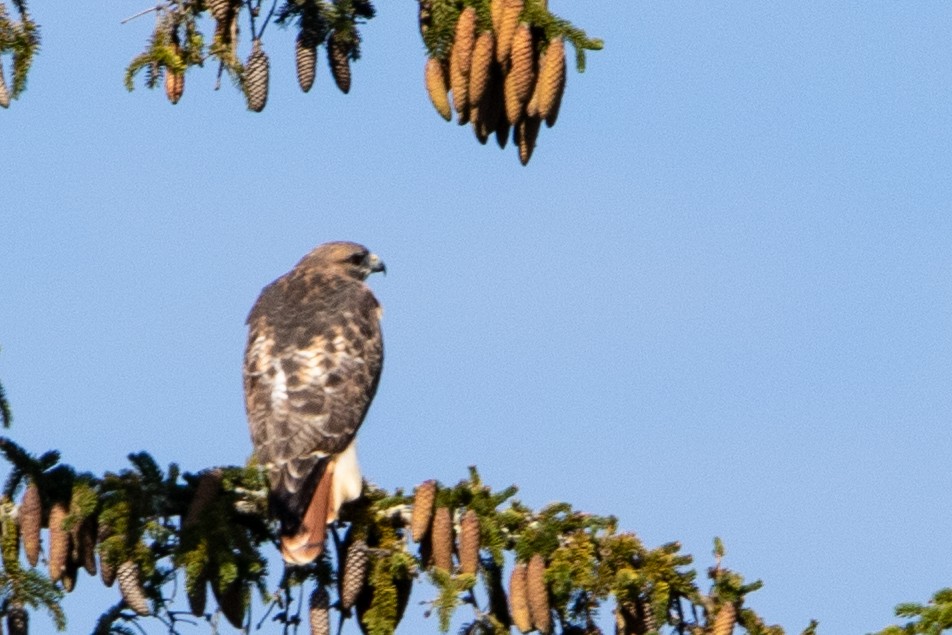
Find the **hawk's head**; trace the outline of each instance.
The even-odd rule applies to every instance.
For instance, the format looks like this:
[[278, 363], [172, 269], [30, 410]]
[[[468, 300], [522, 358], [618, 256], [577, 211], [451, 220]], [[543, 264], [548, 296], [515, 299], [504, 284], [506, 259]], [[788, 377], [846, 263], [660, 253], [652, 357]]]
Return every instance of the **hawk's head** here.
[[385, 264], [377, 255], [371, 252], [365, 247], [357, 243], [340, 241], [322, 244], [310, 252], [301, 262], [309, 268], [314, 267], [324, 270], [335, 270], [344, 275], [363, 281], [372, 273], [379, 272], [386, 272]]

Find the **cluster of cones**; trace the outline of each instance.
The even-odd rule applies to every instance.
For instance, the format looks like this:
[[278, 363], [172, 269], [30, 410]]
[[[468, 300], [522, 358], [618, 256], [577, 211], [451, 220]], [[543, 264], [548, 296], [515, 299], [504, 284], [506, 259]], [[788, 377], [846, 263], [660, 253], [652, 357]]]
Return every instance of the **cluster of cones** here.
[[[420, 543], [422, 552], [430, 554], [429, 564], [447, 571], [462, 574], [476, 575], [480, 566], [480, 520], [474, 509], [468, 509], [459, 516], [458, 531], [454, 526], [452, 511], [448, 507], [436, 505], [437, 483], [429, 479], [415, 489], [410, 525], [411, 535], [414, 541]], [[533, 554], [528, 563], [516, 563], [511, 574], [509, 589], [509, 613], [513, 623], [523, 634], [535, 630], [541, 633], [551, 633], [552, 625], [548, 588], [545, 579], [545, 561], [541, 554]], [[454, 570], [454, 550], [457, 566]], [[457, 535], [454, 541], [454, 530]]]
[[[460, 124], [472, 123], [478, 141], [484, 145], [493, 133], [500, 147], [505, 148], [511, 129], [513, 142], [517, 145], [522, 165], [530, 161], [543, 120], [549, 128], [556, 123], [566, 80], [565, 44], [559, 35], [548, 40], [543, 30], [523, 22], [524, 0], [491, 0], [492, 25], [479, 29], [476, 9], [469, 5], [460, 12], [448, 59], [428, 58], [425, 68], [426, 89], [437, 112], [449, 122], [455, 109]], [[420, 28], [424, 38], [431, 18], [421, 3]], [[452, 92], [452, 109], [448, 96]]]

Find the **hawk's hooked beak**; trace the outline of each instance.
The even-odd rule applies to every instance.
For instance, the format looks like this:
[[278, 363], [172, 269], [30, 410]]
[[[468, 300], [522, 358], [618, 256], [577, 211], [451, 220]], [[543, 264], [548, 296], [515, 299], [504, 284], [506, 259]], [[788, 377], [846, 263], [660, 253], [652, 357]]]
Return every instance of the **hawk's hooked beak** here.
[[368, 257], [368, 262], [369, 268], [371, 273], [382, 272], [386, 276], [386, 267], [384, 262], [375, 254], [371, 253]]

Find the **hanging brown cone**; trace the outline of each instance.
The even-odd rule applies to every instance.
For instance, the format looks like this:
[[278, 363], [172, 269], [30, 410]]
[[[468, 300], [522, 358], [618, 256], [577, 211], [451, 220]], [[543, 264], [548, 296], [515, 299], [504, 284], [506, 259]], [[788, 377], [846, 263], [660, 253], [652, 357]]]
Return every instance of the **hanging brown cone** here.
[[496, 131], [495, 129], [497, 143], [501, 149], [505, 148], [509, 139], [510, 125], [507, 118], [501, 115], [497, 124]]
[[350, 44], [344, 41], [342, 35], [336, 31], [329, 38], [327, 46], [329, 63], [332, 75], [339, 90], [345, 94], [349, 93], [351, 82], [351, 75], [349, 54], [351, 48]]
[[21, 604], [15, 603], [8, 608], [6, 621], [7, 625], [7, 629], [10, 635], [28, 635], [29, 615]]
[[70, 547], [70, 534], [63, 527], [63, 522], [68, 514], [66, 506], [59, 502], [54, 502], [50, 510], [48, 519], [49, 533], [49, 551], [48, 556], [50, 579], [54, 582], [60, 580], [65, 569]]
[[116, 567], [107, 557], [102, 547], [102, 543], [111, 537], [112, 533], [108, 526], [104, 524], [100, 524], [97, 531], [97, 540], [99, 555], [99, 571], [101, 579], [105, 586], [110, 587], [113, 585], [116, 575]]
[[63, 588], [67, 593], [72, 592], [75, 587], [79, 568], [79, 564], [70, 557], [68, 557], [66, 565], [62, 574], [61, 581]]
[[474, 510], [470, 509], [463, 514], [460, 524], [459, 551], [460, 573], [475, 575], [478, 569], [479, 563], [480, 537], [480, 525], [479, 518]]
[[7, 108], [9, 107], [11, 100], [11, 96], [4, 78], [2, 64], [0, 62], [0, 107]]
[[520, 161], [523, 166], [527, 165], [535, 148], [536, 142], [541, 126], [541, 120], [537, 117], [526, 117], [513, 128], [514, 141], [518, 146]]
[[199, 475], [193, 495], [182, 523], [183, 528], [188, 528], [197, 523], [208, 506], [219, 496], [221, 490], [222, 474], [221, 469], [211, 469], [203, 472]]
[[[433, 105], [442, 118], [448, 121], [452, 119], [452, 112], [448, 97], [448, 91], [444, 64], [435, 58], [428, 58], [425, 68], [425, 81], [428, 94]], [[419, 541], [418, 535], [414, 532], [414, 539]]]
[[490, 13], [493, 32], [498, 35], [500, 31], [505, 4], [505, 0], [491, 0], [490, 5]]
[[316, 62], [317, 54], [316, 43], [313, 42], [313, 38], [301, 31], [296, 38], [295, 49], [296, 71], [299, 86], [303, 92], [307, 93], [312, 88], [316, 73]]
[[731, 635], [737, 622], [737, 611], [736, 606], [732, 603], [727, 603], [722, 606], [715, 615], [711, 629], [711, 635]]
[[496, 61], [505, 67], [510, 57], [511, 47], [513, 43], [513, 39], [519, 24], [519, 19], [524, 7], [523, 0], [503, 0], [503, 5], [500, 16], [500, 22], [497, 29], [496, 46]]
[[[165, 73], [165, 90], [167, 98], [173, 105], [177, 104], [183, 94], [184, 88], [184, 72], [175, 72], [170, 68], [166, 66]], [[182, 52], [179, 44], [176, 40], [173, 45], [176, 56], [181, 60], [181, 56]], [[173, 34], [173, 37], [178, 37]]]
[[207, 602], [207, 592], [208, 582], [206, 577], [203, 573], [193, 584], [189, 590], [187, 587], [187, 596], [191, 613], [198, 618], [204, 615]]
[[510, 577], [509, 600], [509, 609], [513, 624], [523, 633], [527, 633], [532, 630], [532, 620], [529, 608], [527, 593], [527, 568], [525, 564], [517, 563], [514, 567]]
[[95, 550], [98, 522], [95, 515], [89, 515], [80, 522], [75, 524], [72, 530], [70, 543], [71, 549], [70, 559], [75, 562], [77, 566], [82, 566], [91, 575], [95, 575], [97, 571], [95, 559]]
[[351, 543], [347, 550], [342, 576], [340, 595], [340, 604], [343, 609], [348, 610], [353, 606], [364, 587], [369, 567], [369, 555], [366, 543], [358, 538]]
[[29, 482], [20, 505], [18, 516], [18, 521], [24, 549], [28, 563], [32, 566], [37, 565], [40, 549], [40, 535], [42, 520], [42, 505], [39, 490], [35, 483]]
[[471, 58], [468, 94], [471, 105], [480, 105], [489, 86], [492, 74], [492, 65], [494, 61], [494, 37], [491, 31], [485, 31], [476, 38]]
[[227, 19], [229, 15], [229, 13], [232, 9], [230, 0], [206, 0], [206, 6], [211, 13], [214, 19], [219, 21], [223, 21]]
[[533, 90], [535, 77], [534, 60], [534, 54], [531, 31], [526, 23], [520, 25], [513, 39], [512, 50], [510, 56], [511, 66], [504, 83], [505, 103], [507, 119], [514, 125], [520, 121], [525, 115], [525, 108]]
[[246, 96], [248, 109], [257, 112], [262, 112], [267, 102], [269, 82], [270, 66], [268, 57], [262, 47], [260, 39], [255, 39], [252, 46], [252, 51], [246, 63], [242, 80], [242, 86]]
[[148, 601], [143, 588], [141, 584], [138, 565], [134, 562], [130, 560], [119, 565], [117, 572], [117, 577], [119, 589], [124, 600], [131, 610], [141, 616], [147, 616], [151, 614]]
[[453, 95], [453, 103], [461, 124], [468, 122], [468, 111], [470, 102], [468, 94], [469, 88], [470, 67], [475, 39], [475, 28], [476, 16], [475, 9], [471, 6], [465, 8], [460, 14], [456, 26], [453, 44], [450, 55], [450, 83]]
[[237, 580], [231, 583], [224, 591], [220, 591], [218, 587], [218, 582], [216, 579], [212, 584], [213, 593], [222, 613], [231, 625], [237, 629], [243, 628], [246, 605], [246, 597], [244, 588]]
[[323, 586], [320, 586], [311, 593], [309, 601], [309, 616], [310, 635], [330, 635], [330, 629], [329, 600], [327, 591]]
[[566, 66], [564, 44], [563, 38], [556, 38], [550, 42], [544, 57], [541, 61], [534, 96], [536, 103], [538, 116], [546, 121], [548, 127], [553, 126], [557, 119], [566, 81]]
[[[435, 480], [427, 480], [419, 485], [416, 489], [414, 496], [413, 506], [411, 514], [411, 531], [412, 537], [415, 542], [420, 542], [429, 529], [433, 514], [433, 507], [437, 488], [437, 484]], [[449, 119], [449, 115], [445, 118]]]
[[432, 560], [434, 565], [446, 571], [452, 571], [453, 533], [451, 512], [449, 508], [441, 506], [435, 509], [431, 534], [432, 550]]
[[534, 628], [544, 635], [550, 632], [552, 626], [547, 586], [544, 578], [545, 574], [545, 565], [542, 556], [537, 553], [532, 556], [528, 565], [526, 575], [526, 592], [530, 614], [532, 618]]

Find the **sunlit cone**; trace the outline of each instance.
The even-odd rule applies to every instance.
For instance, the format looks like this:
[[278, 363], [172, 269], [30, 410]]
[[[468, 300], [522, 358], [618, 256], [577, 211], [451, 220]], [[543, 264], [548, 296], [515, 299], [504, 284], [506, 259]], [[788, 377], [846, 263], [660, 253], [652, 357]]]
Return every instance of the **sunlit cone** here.
[[329, 599], [327, 591], [323, 586], [320, 586], [311, 593], [309, 601], [309, 614], [308, 612], [310, 631], [310, 635], [330, 635]]
[[242, 80], [242, 86], [246, 96], [248, 109], [257, 112], [261, 112], [267, 103], [270, 68], [269, 60], [261, 45], [260, 39], [255, 39], [252, 46], [252, 51], [246, 63]]
[[[165, 90], [167, 98], [173, 105], [177, 104], [183, 94], [184, 88], [184, 72], [179, 73], [171, 71], [171, 68], [166, 67], [165, 76]], [[181, 49], [177, 42], [174, 46], [176, 55], [181, 59]]]
[[8, 608], [6, 621], [7, 625], [7, 630], [10, 635], [28, 635], [29, 615], [22, 605], [18, 603], [14, 603]]
[[532, 42], [532, 35], [528, 25], [523, 23], [519, 26], [513, 39], [511, 55], [511, 67], [505, 79], [504, 86], [506, 114], [510, 123], [514, 125], [520, 121], [525, 115], [525, 108], [533, 90], [535, 77], [534, 60], [534, 54]]
[[2, 64], [0, 64], [0, 107], [7, 108], [10, 106], [11, 96], [4, 78]]
[[119, 565], [117, 572], [117, 578], [119, 589], [124, 600], [131, 610], [141, 616], [147, 616], [151, 614], [147, 598], [141, 584], [138, 566], [134, 561], [126, 561]]
[[205, 575], [201, 575], [194, 583], [190, 589], [187, 589], [187, 596], [191, 613], [196, 617], [200, 617], [204, 615], [207, 602], [207, 592], [208, 582]]
[[475, 575], [478, 569], [480, 544], [480, 519], [474, 510], [470, 509], [463, 514], [460, 525], [459, 550], [460, 573]]
[[315, 78], [317, 51], [316, 47], [308, 36], [303, 31], [298, 34], [296, 39], [295, 50], [296, 70], [298, 83], [302, 91], [306, 93], [311, 89]]
[[496, 61], [505, 66], [509, 58], [514, 36], [518, 27], [520, 15], [523, 9], [523, 0], [502, 0], [503, 4], [500, 17], [500, 22], [497, 29], [496, 46]]
[[547, 585], [544, 578], [545, 574], [545, 565], [542, 556], [537, 553], [532, 556], [528, 565], [526, 575], [526, 594], [533, 625], [539, 632], [545, 634], [550, 632], [552, 625]]
[[202, 472], [198, 478], [195, 490], [182, 524], [184, 529], [190, 527], [197, 523], [206, 509], [218, 496], [221, 489], [222, 473], [220, 469], [213, 469]]
[[452, 571], [453, 533], [451, 513], [448, 507], [436, 507], [434, 514], [431, 536], [433, 564], [438, 567], [447, 571]]
[[245, 590], [241, 584], [237, 581], [232, 582], [224, 591], [219, 591], [217, 580], [212, 582], [212, 587], [213, 593], [222, 613], [231, 625], [237, 629], [243, 628], [246, 606], [246, 595]]
[[341, 607], [346, 610], [353, 606], [364, 586], [368, 572], [369, 556], [366, 543], [362, 540], [355, 540], [348, 548], [345, 560], [341, 583], [340, 598]]
[[537, 115], [545, 120], [548, 127], [552, 126], [556, 123], [566, 82], [566, 66], [564, 44], [562, 38], [557, 38], [551, 41], [544, 57], [541, 62], [535, 90], [535, 96], [537, 103]]
[[[425, 68], [425, 80], [427, 92], [434, 107], [441, 116], [448, 121], [452, 119], [452, 112], [448, 97], [448, 92], [444, 64], [435, 58], [428, 58]], [[414, 539], [419, 541], [419, 536], [413, 531]], [[416, 506], [414, 506], [414, 513], [416, 513]]]
[[470, 68], [475, 40], [475, 24], [476, 16], [474, 7], [466, 7], [460, 14], [456, 27], [453, 45], [450, 56], [450, 82], [453, 95], [453, 101], [454, 107], [459, 116], [459, 123], [464, 124], [468, 119], [468, 111], [470, 103], [469, 94], [469, 86]]
[[[435, 499], [437, 484], [435, 480], [427, 480], [421, 484], [416, 488], [411, 516], [411, 531], [412, 537], [415, 542], [420, 542], [428, 530], [433, 516], [433, 507]], [[449, 119], [449, 114], [444, 118]]]
[[530, 160], [533, 153], [541, 126], [541, 120], [537, 117], [526, 117], [513, 127], [514, 137], [514, 141], [518, 147], [519, 153], [520, 161], [523, 166], [527, 165]]
[[24, 549], [28, 563], [32, 566], [37, 565], [40, 549], [40, 535], [42, 520], [42, 505], [39, 490], [35, 483], [30, 482], [25, 491], [19, 510], [18, 521]]
[[527, 569], [525, 564], [517, 563], [514, 567], [510, 578], [509, 601], [509, 609], [513, 624], [523, 633], [527, 633], [532, 630], [532, 621], [529, 608], [527, 594]]
[[491, 20], [494, 33], [498, 34], [500, 31], [502, 20], [505, 4], [505, 0], [491, 0], [490, 6]]
[[349, 92], [351, 84], [351, 75], [349, 53], [350, 55], [350, 45], [344, 41], [340, 33], [335, 31], [329, 38], [327, 46], [329, 63], [332, 75], [339, 90], [346, 94]]
[[468, 95], [471, 104], [475, 106], [481, 104], [490, 82], [492, 66], [494, 59], [494, 37], [492, 31], [485, 31], [478, 36], [474, 45], [471, 59]]
[[68, 514], [66, 506], [59, 502], [55, 502], [50, 509], [48, 521], [49, 531], [49, 551], [48, 556], [50, 579], [54, 582], [60, 580], [65, 569], [69, 552], [70, 534], [63, 527], [63, 522]]
[[731, 635], [737, 620], [737, 611], [734, 603], [727, 603], [722, 606], [715, 616], [711, 630], [711, 635]]

